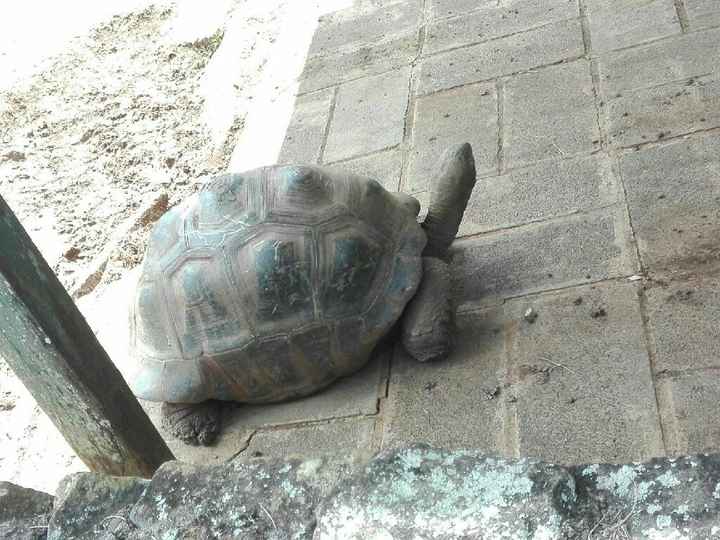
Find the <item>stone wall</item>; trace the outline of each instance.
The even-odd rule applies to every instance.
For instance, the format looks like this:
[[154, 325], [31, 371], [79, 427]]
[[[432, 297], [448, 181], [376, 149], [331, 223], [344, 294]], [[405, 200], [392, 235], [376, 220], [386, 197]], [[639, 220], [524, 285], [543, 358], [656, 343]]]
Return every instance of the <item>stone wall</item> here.
[[368, 461], [359, 458], [301, 460], [259, 460], [203, 466], [171, 461], [162, 466], [151, 480], [111, 477], [90, 473], [73, 474], [64, 480], [50, 510], [50, 496], [8, 484], [0, 485], [0, 539], [99, 539], [103, 540], [260, 539], [368, 540], [373, 539], [614, 539], [628, 538], [689, 540], [720, 537], [720, 455], [701, 455], [674, 459], [660, 458], [641, 464], [562, 467], [530, 459], [503, 460], [472, 451], [448, 451], [417, 444], [407, 448], [383, 452]]

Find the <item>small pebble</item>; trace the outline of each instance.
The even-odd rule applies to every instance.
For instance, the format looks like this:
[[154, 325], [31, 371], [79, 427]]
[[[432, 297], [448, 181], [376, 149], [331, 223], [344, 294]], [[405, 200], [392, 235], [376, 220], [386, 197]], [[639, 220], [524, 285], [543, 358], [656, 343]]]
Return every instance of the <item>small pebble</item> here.
[[63, 255], [66, 260], [73, 262], [73, 261], [77, 261], [80, 257], [80, 249], [76, 247], [71, 247]]
[[20, 151], [12, 150], [3, 155], [4, 160], [13, 161], [20, 162], [18, 161], [23, 161], [26, 159], [26, 155], [22, 152]]

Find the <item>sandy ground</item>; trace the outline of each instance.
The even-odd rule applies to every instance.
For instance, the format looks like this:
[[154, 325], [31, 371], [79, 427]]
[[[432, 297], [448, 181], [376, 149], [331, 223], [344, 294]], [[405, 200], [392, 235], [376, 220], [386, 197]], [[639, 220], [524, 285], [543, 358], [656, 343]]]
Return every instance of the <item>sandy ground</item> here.
[[[68, 4], [27, 1], [6, 7], [0, 23], [0, 193], [7, 200], [65, 286], [77, 296], [82, 311], [122, 370], [123, 366], [124, 333], [108, 329], [108, 311], [121, 309], [144, 250], [151, 223], [138, 219], [150, 201], [163, 208], [176, 203], [216, 173], [275, 163], [292, 110], [297, 83], [319, 15], [349, 6], [351, 0], [319, 0], [303, 2], [288, 0], [219, 0], [213, 3], [128, 0], [109, 2], [76, 1]], [[0, 358], [0, 479], [51, 492], [65, 474], [85, 468], [4, 362]]]

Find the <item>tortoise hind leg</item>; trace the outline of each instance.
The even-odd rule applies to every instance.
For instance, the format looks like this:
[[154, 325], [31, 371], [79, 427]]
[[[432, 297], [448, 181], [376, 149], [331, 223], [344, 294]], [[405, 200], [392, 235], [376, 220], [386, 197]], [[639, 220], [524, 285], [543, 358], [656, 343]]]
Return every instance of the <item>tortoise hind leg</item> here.
[[221, 430], [221, 402], [212, 400], [199, 403], [171, 403], [163, 402], [161, 410], [161, 425], [174, 436], [187, 444], [209, 446], [215, 441]]

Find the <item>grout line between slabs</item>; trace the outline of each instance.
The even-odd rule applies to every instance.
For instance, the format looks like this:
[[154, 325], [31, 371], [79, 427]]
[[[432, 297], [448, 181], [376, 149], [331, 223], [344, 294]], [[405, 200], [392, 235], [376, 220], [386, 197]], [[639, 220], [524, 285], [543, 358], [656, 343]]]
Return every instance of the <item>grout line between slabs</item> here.
[[639, 151], [648, 148], [652, 148], [666, 146], [667, 144], [677, 142], [685, 139], [704, 136], [710, 134], [720, 133], [720, 126], [713, 127], [695, 130], [681, 133], [653, 141], [648, 141], [625, 146], [620, 146], [616, 149], [619, 154], [624, 154]]
[[665, 369], [658, 372], [656, 377], [660, 380], [674, 379], [681, 378], [688, 375], [700, 373], [707, 373], [718, 374], [720, 371], [720, 366], [705, 366], [701, 367], [673, 370], [669, 370]]
[[590, 58], [592, 54], [592, 44], [591, 35], [587, 10], [585, 3], [586, 0], [578, 0], [579, 14], [583, 43], [586, 57]]
[[[660, 434], [664, 452], [667, 456], [670, 447], [669, 440], [669, 434], [666, 426], [675, 425], [677, 420], [674, 417], [674, 408], [663, 399], [656, 375], [657, 369], [657, 353], [653, 329], [649, 317], [647, 305], [647, 298], [644, 290], [641, 288], [638, 292], [639, 307], [644, 340], [649, 362], [650, 375], [654, 393], [657, 414]], [[666, 418], [662, 411], [670, 411], [671, 418]], [[678, 440], [677, 432], [672, 434], [674, 440]]]
[[497, 171], [498, 175], [502, 175], [505, 171], [505, 154], [504, 150], [505, 132], [505, 121], [504, 117], [505, 99], [505, 82], [500, 78], [496, 83], [497, 114], [498, 128], [497, 153]]
[[353, 155], [350, 157], [344, 157], [344, 158], [323, 163], [324, 166], [333, 167], [339, 167], [347, 163], [360, 159], [377, 157], [383, 154], [396, 150], [400, 147], [400, 144], [394, 144], [383, 148]]
[[417, 105], [417, 101], [414, 95], [414, 83], [416, 70], [414, 66], [411, 67], [410, 78], [408, 84], [408, 100], [405, 112], [403, 131], [403, 137], [399, 147], [401, 155], [401, 169], [400, 176], [396, 189], [398, 192], [402, 191], [407, 182], [407, 177], [409, 166], [413, 132], [415, 111]]
[[407, 182], [407, 178], [410, 162], [410, 155], [412, 147], [412, 141], [414, 129], [414, 122], [418, 96], [416, 94], [418, 82], [418, 63], [424, 47], [427, 34], [427, 0], [423, 0], [423, 23], [419, 30], [418, 47], [417, 53], [410, 65], [410, 77], [408, 83], [408, 100], [405, 113], [403, 129], [403, 137], [399, 147], [401, 154], [401, 171], [399, 181], [397, 187], [397, 191], [402, 191]]
[[375, 413], [362, 413], [332, 416], [312, 419], [289, 420], [281, 423], [272, 423], [253, 426], [251, 429], [255, 432], [271, 432], [291, 430], [336, 423], [351, 423], [358, 420], [373, 420], [378, 417], [377, 408]]
[[631, 284], [630, 278], [635, 278], [636, 274], [605, 277], [599, 279], [579, 282], [566, 285], [539, 290], [529, 290], [505, 296], [498, 296], [493, 298], [489, 298], [487, 303], [482, 303], [474, 302], [459, 306], [458, 310], [458, 314], [481, 312], [496, 308], [510, 302], [538, 297], [548, 295], [561, 294], [575, 289], [579, 289], [599, 285], [601, 286], [615, 283], [622, 284]]
[[[686, 34], [682, 32], [681, 33], [671, 34], [652, 38], [636, 43], [618, 48], [599, 51], [592, 56], [599, 58], [606, 56], [616, 55], [620, 53], [631, 51], [635, 49], [643, 49], [661, 43], [686, 38]], [[688, 31], [687, 34], [700, 34], [705, 32], [716, 31], [720, 29], [720, 24], [699, 28], [694, 31]]]
[[237, 450], [234, 454], [224, 460], [225, 462], [229, 462], [233, 461], [241, 456], [246, 452], [249, 447], [253, 439], [259, 430], [257, 429], [253, 429], [248, 433], [247, 437], [244, 442], [242, 447]]
[[526, 228], [538, 228], [544, 225], [565, 221], [568, 218], [576, 218], [580, 219], [585, 216], [591, 216], [598, 215], [604, 210], [610, 209], [614, 207], [619, 207], [624, 201], [618, 200], [609, 203], [584, 209], [579, 209], [546, 217], [541, 219], [532, 220], [517, 224], [500, 227], [489, 230], [458, 236], [455, 241], [461, 244], [469, 243], [474, 240], [480, 239], [498, 234]]
[[387, 354], [387, 361], [379, 389], [379, 396], [377, 402], [377, 412], [371, 444], [374, 453], [382, 450], [384, 443], [386, 417], [386, 413], [388, 406], [388, 400], [390, 392], [392, 366], [397, 353], [397, 349], [399, 345], [395, 344], [387, 347], [385, 354]]
[[[638, 86], [606, 92], [606, 98], [609, 103], [623, 97], [624, 94], [630, 94], [657, 89], [682, 83], [689, 83], [689, 82], [707, 78], [713, 79], [716, 72], [710, 71], [711, 72], [698, 73], [688, 76], [684, 76], [678, 79], [668, 79], [654, 84], [643, 86]], [[600, 60], [597, 58], [593, 58], [594, 61]], [[614, 96], [609, 94], [615, 94]]]
[[[638, 306], [641, 318], [642, 329], [649, 365], [650, 374], [654, 395], [660, 435], [664, 453], [668, 455], [669, 445], [668, 434], [666, 430], [666, 418], [664, 418], [663, 411], [667, 410], [655, 376], [657, 360], [654, 336], [647, 307], [647, 300], [644, 289], [640, 288], [638, 292]], [[617, 152], [613, 156], [614, 165], [621, 190], [630, 234], [641, 274], [646, 275], [647, 270], [639, 246], [627, 195], [627, 188]]]
[[336, 106], [339, 92], [339, 85], [334, 87], [333, 95], [331, 101], [327, 122], [324, 133], [320, 151], [318, 159], [318, 164], [323, 164], [325, 159], [325, 154], [326, 148], [329, 138], [330, 133], [331, 125], [334, 119], [335, 111]]
[[586, 59], [584, 54], [582, 54], [560, 59], [546, 64], [542, 64], [514, 72], [498, 74], [492, 77], [465, 82], [418, 94], [418, 97], [424, 97], [433, 95], [442, 92], [450, 91], [474, 85], [485, 83], [489, 84], [500, 79], [511, 79], [523, 75], [531, 74], [540, 70], [574, 62], [580, 60]]
[[587, 12], [586, 0], [579, 0], [580, 17], [583, 42], [585, 50], [585, 55], [589, 62], [593, 96], [593, 102], [595, 110], [595, 119], [602, 150], [608, 151], [608, 143], [607, 128], [604, 117], [601, 97], [599, 67], [596, 60], [593, 58], [592, 39]]
[[470, 48], [491, 43], [531, 32], [551, 26], [566, 22], [574, 21], [578, 18], [574, 16], [543, 23], [538, 25], [488, 39], [484, 40], [467, 43], [432, 52], [422, 56], [423, 59], [427, 59]]
[[674, 4], [681, 30], [684, 35], [690, 31], [689, 24], [689, 18], [687, 10], [683, 0], [674, 0]]
[[[510, 402], [507, 398], [503, 399], [503, 427], [504, 451], [508, 457], [520, 458], [520, 424], [518, 415], [517, 404], [518, 397], [516, 393], [513, 393], [514, 401]], [[519, 381], [515, 380], [511, 357], [512, 344], [514, 340], [517, 327], [516, 321], [507, 321], [504, 326], [503, 331], [503, 354], [505, 365], [505, 378], [504, 382], [508, 388], [512, 388], [517, 387]]]

